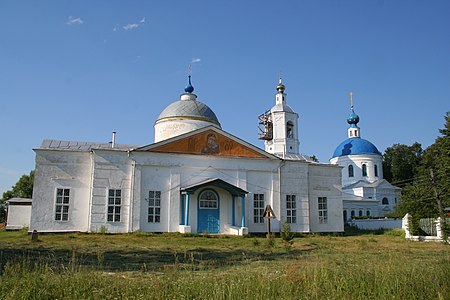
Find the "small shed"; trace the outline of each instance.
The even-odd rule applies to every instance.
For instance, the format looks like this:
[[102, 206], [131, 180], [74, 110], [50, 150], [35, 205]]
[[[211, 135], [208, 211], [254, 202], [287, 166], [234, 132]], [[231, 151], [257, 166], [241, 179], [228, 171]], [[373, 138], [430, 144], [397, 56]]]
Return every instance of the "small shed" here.
[[19, 230], [30, 226], [31, 211], [32, 205], [32, 199], [24, 198], [13, 198], [6, 201], [6, 225], [5, 230]]

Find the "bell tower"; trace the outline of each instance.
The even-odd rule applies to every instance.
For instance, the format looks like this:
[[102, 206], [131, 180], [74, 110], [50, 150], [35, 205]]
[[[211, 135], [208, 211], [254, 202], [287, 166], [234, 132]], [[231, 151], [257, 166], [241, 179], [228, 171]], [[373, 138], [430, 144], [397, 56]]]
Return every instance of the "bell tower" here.
[[265, 151], [283, 157], [287, 154], [299, 154], [298, 123], [298, 114], [293, 111], [286, 103], [285, 87], [282, 82], [281, 77], [276, 88], [278, 92], [275, 97], [276, 101], [275, 106], [270, 110], [259, 116], [259, 129], [260, 127], [259, 139], [265, 140]]

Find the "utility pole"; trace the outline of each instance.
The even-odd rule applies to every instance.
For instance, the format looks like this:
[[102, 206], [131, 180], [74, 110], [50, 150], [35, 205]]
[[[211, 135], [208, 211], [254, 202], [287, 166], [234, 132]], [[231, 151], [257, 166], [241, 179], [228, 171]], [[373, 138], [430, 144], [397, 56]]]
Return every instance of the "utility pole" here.
[[442, 218], [444, 217], [443, 214], [443, 210], [441, 198], [439, 192], [437, 188], [436, 180], [434, 174], [433, 169], [430, 169], [430, 177], [432, 185], [433, 190], [435, 195], [435, 199], [438, 207], [439, 212], [439, 216]]

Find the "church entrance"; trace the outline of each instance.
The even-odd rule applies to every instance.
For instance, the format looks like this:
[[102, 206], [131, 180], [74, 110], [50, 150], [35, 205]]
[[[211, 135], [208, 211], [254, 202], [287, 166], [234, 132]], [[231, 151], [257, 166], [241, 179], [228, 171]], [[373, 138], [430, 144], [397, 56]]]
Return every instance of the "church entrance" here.
[[197, 232], [202, 233], [217, 234], [220, 230], [220, 221], [219, 200], [219, 196], [213, 189], [207, 189], [202, 191], [199, 195], [198, 202], [198, 227]]

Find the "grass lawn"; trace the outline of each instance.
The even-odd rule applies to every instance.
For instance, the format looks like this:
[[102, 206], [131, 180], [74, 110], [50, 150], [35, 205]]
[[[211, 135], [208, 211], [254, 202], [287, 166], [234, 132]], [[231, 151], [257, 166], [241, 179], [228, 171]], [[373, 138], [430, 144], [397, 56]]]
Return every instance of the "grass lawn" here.
[[400, 231], [392, 231], [381, 234], [361, 234], [349, 236], [308, 235], [295, 238], [292, 245], [286, 245], [279, 237], [272, 240], [254, 237], [202, 236], [185, 236], [178, 234], [147, 234], [141, 233], [114, 235], [104, 234], [75, 234], [41, 235], [38, 242], [31, 242], [31, 237], [25, 232], [0, 232], [0, 299], [253, 299], [273, 297], [280, 299], [450, 299], [450, 247], [444, 244], [405, 241]]

